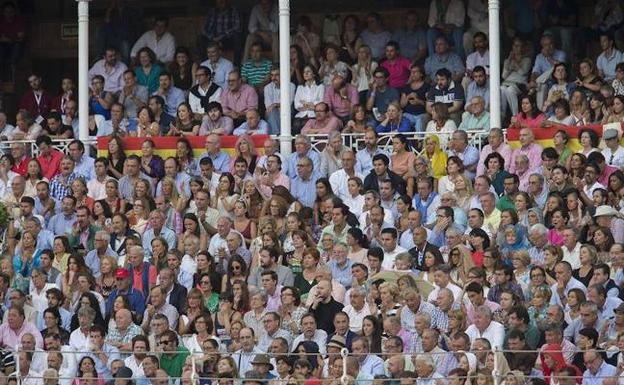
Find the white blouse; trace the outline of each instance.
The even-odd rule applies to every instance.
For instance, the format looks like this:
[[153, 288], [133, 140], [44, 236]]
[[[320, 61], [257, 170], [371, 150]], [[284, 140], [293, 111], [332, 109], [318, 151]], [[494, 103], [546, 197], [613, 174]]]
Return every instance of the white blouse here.
[[312, 85], [302, 85], [298, 86], [295, 93], [294, 102], [294, 106], [297, 111], [296, 118], [314, 118], [315, 116], [314, 110], [303, 110], [304, 103], [312, 103], [316, 104], [322, 102], [324, 97], [324, 86], [321, 84], [314, 84]]

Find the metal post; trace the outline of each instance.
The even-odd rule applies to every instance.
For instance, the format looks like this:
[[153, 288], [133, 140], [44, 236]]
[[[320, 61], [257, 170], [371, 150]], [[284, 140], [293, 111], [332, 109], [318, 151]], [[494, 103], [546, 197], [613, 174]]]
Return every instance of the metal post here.
[[89, 118], [89, 110], [88, 106], [89, 100], [89, 83], [88, 79], [89, 61], [89, 0], [78, 0], [78, 80], [78, 106], [79, 128], [79, 138], [82, 142], [88, 140], [89, 134], [88, 126]]
[[500, 54], [501, 56], [500, 42], [501, 38], [500, 33], [500, 24], [499, 20], [500, 14], [500, 0], [488, 0], [489, 20], [489, 57], [490, 71], [489, 75], [490, 91], [490, 126], [493, 127], [501, 128], [501, 119], [500, 70]]
[[500, 372], [498, 358], [498, 354], [499, 348], [500, 347], [496, 346], [492, 349], [493, 355], [494, 353], [493, 359], [494, 357], [494, 368], [493, 373], [494, 385], [500, 385]]
[[290, 154], [292, 150], [291, 126], [290, 85], [290, 7], [289, 0], [279, 0], [279, 46], [280, 68], [280, 153], [286, 155]]
[[340, 379], [341, 383], [341, 385], [347, 385], [348, 383], [349, 377], [347, 373], [347, 359], [349, 351], [345, 348], [343, 348], [340, 353], [343, 361], [343, 367], [342, 369], [343, 373]]

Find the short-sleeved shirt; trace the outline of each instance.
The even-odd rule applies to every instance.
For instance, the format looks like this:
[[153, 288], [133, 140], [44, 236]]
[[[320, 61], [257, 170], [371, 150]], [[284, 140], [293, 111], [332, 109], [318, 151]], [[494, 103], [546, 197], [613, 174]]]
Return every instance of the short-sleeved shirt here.
[[267, 78], [267, 76], [270, 72], [272, 65], [271, 61], [264, 59], [258, 64], [251, 60], [246, 61], [242, 66], [241, 71], [241, 76], [247, 80], [247, 83], [255, 87], [263, 83]]
[[[382, 91], [376, 91], [375, 102], [373, 107], [378, 109], [380, 113], [385, 113], [390, 103], [394, 101], [399, 101], [400, 97], [399, 92], [395, 89], [390, 87], [386, 87], [386, 89]], [[370, 90], [368, 95], [370, 98]]]
[[463, 88], [462, 85], [456, 86], [455, 82], [451, 81], [448, 88], [444, 89], [441, 89], [437, 86], [431, 89], [427, 95], [427, 101], [434, 103], [438, 102], [446, 104], [449, 107], [451, 107], [454, 101], [464, 101], [465, 99]]
[[[413, 89], [409, 84], [401, 89], [401, 95], [406, 94], [405, 95], [409, 94], [413, 92], [417, 95], [420, 100], [426, 100], [427, 93], [432, 89], [428, 83], [424, 83], [421, 87], [417, 89]], [[413, 105], [409, 103], [404, 107], [403, 112], [408, 113], [414, 115], [418, 115], [426, 113], [425, 106], [422, 104]]]

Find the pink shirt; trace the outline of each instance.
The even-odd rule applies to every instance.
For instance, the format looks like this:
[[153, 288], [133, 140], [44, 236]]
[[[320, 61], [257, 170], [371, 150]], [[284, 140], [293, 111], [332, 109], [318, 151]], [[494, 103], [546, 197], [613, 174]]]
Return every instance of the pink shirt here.
[[330, 116], [327, 121], [324, 125], [319, 123], [316, 119], [311, 119], [307, 121], [301, 132], [303, 134], [309, 134], [311, 129], [318, 130], [316, 133], [328, 134], [332, 131], [339, 131], [342, 127], [342, 123], [339, 119], [334, 116]]
[[529, 145], [515, 149], [512, 154], [510, 163], [509, 168], [509, 172], [513, 174], [516, 172], [515, 167], [515, 160], [518, 155], [523, 154], [527, 156], [529, 161], [529, 170], [536, 170], [541, 164], [541, 154], [543, 149], [541, 145], [534, 143], [529, 144]]
[[548, 239], [548, 243], [551, 244], [558, 246], [563, 246], [564, 242], [564, 237], [562, 233], [558, 233], [555, 229], [550, 229], [549, 228], [547, 237]]
[[517, 122], [515, 126], [519, 128], [524, 126], [532, 128], [539, 128], [541, 124], [546, 118], [544, 114], [540, 113], [534, 118], [524, 118], [521, 112], [515, 115], [516, 121]]
[[346, 84], [346, 88], [347, 100], [343, 99], [339, 92], [336, 92], [333, 87], [326, 87], [324, 97], [324, 102], [327, 103], [331, 111], [336, 115], [340, 117], [350, 116], [351, 112], [351, 108], [359, 103], [359, 98], [357, 90], [354, 86], [350, 84]]
[[[282, 172], [279, 172], [276, 177], [272, 180], [274, 186], [283, 186], [287, 189], [289, 189], [289, 185], [290, 181], [288, 177]], [[266, 196], [270, 197], [272, 194], [272, 188], [266, 185], [260, 184], [259, 187], [262, 193]]]
[[608, 186], [609, 178], [611, 174], [618, 170], [617, 168], [606, 164], [604, 169], [600, 176], [598, 178], [598, 182], [604, 186]]
[[229, 89], [224, 90], [221, 96], [222, 107], [224, 112], [229, 112], [233, 111], [239, 113], [243, 113], [251, 109], [258, 109], [258, 97], [254, 88], [246, 84], [242, 84], [238, 92], [235, 93]]
[[388, 83], [390, 87], [395, 88], [400, 88], [405, 86], [409, 78], [410, 72], [410, 68], [411, 64], [410, 60], [404, 57], [400, 56], [393, 61], [386, 60], [382, 62], [381, 66], [387, 69], [390, 75], [388, 79]]
[[34, 336], [37, 348], [42, 349], [43, 347], [43, 340], [42, 336], [40, 332], [35, 325], [27, 321], [25, 321], [20, 329], [16, 331], [10, 328], [8, 323], [3, 323], [0, 327], [0, 346], [5, 349], [14, 350], [19, 342], [20, 343], [23, 335], [29, 333]]

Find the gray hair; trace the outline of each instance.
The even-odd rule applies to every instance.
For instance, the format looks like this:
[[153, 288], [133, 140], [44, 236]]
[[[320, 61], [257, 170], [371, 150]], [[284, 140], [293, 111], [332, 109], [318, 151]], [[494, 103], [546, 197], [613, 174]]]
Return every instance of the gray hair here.
[[547, 235], [548, 231], [548, 230], [544, 225], [540, 223], [536, 223], [530, 227], [529, 233], [537, 232], [540, 235]]
[[534, 173], [530, 175], [530, 179], [532, 177], [536, 177], [541, 186], [543, 187], [545, 180], [544, 176], [542, 174], [538, 173]]
[[109, 243], [110, 241], [110, 233], [106, 232], [108, 231], [100, 231], [96, 232], [96, 235], [100, 236], [106, 243]]
[[301, 134], [299, 134], [295, 137], [295, 141], [300, 140], [298, 139], [304, 140], [307, 146], [311, 146], [311, 141], [309, 137], [305, 135]]
[[89, 306], [81, 306], [78, 311], [77, 314], [79, 316], [84, 316], [90, 318], [90, 323], [91, 321], [92, 323], [95, 318], [96, 314], [94, 309]]
[[480, 306], [475, 309], [475, 314], [479, 314], [487, 317], [488, 319], [492, 320], [492, 311], [487, 306], [483, 305], [481, 306]]
[[435, 364], [431, 355], [427, 354], [419, 354], [421, 355], [417, 355], [415, 359], [416, 362], [420, 362], [430, 367], [430, 368], [435, 369]]
[[366, 296], [367, 293], [365, 289], [361, 286], [353, 286], [350, 291], [350, 294], [353, 294], [361, 296]]
[[427, 329], [431, 327], [432, 319], [430, 314], [428, 313], [421, 312], [416, 314], [415, 318], [419, 318], [423, 320], [424, 320], [427, 325]]

